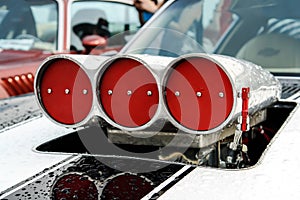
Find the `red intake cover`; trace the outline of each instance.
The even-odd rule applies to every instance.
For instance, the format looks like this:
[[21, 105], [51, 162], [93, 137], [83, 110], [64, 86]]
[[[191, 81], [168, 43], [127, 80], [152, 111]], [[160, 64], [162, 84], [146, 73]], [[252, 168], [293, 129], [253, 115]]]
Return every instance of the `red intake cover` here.
[[168, 109], [170, 113], [176, 121], [186, 128], [199, 131], [206, 131], [215, 128], [227, 119], [233, 107], [233, 91], [231, 83], [228, 77], [221, 67], [215, 63], [205, 58], [191, 57], [180, 61], [175, 64], [170, 72], [166, 85], [166, 94], [165, 98]]
[[43, 73], [41, 78], [40, 89], [40, 97], [45, 110], [52, 118], [58, 122], [65, 124], [71, 125], [80, 122], [86, 118], [90, 111], [92, 107], [92, 87], [88, 76], [77, 64], [70, 60], [64, 59], [56, 59], [48, 65], [46, 69]]
[[127, 58], [121, 58], [114, 60], [102, 75], [99, 87], [100, 91], [100, 102], [107, 115], [117, 124], [131, 128], [141, 126], [149, 122], [156, 112], [159, 101], [158, 87], [155, 78], [147, 68], [141, 63], [133, 59]]

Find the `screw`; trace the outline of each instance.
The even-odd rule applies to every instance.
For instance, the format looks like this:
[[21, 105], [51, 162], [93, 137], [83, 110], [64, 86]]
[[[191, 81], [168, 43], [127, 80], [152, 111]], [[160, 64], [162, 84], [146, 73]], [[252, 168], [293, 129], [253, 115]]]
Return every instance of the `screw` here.
[[69, 94], [70, 92], [70, 90], [69, 89], [65, 89], [65, 94]]
[[88, 90], [87, 89], [83, 89], [83, 91], [82, 91], [84, 95], [87, 95], [88, 94]]
[[47, 91], [48, 94], [51, 94], [52, 93], [52, 89], [50, 88], [48, 88]]
[[150, 96], [152, 95], [152, 92], [151, 91], [147, 91], [147, 95]]
[[197, 97], [201, 97], [202, 95], [202, 93], [200, 92], [196, 92]]
[[112, 90], [108, 90], [108, 95], [112, 95], [113, 93], [113, 91]]
[[180, 96], [180, 92], [178, 91], [176, 91], [175, 94], [175, 96], [178, 96], [176, 97]]
[[219, 97], [223, 98], [224, 97], [224, 93], [223, 92], [219, 92]]

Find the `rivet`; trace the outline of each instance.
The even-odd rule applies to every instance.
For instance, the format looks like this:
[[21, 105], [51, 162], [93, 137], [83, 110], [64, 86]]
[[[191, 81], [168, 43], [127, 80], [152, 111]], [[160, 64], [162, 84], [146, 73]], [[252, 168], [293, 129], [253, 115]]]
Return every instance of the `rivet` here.
[[70, 92], [70, 90], [69, 89], [65, 89], [65, 94], [69, 94]]
[[52, 93], [52, 89], [50, 88], [48, 88], [47, 91], [48, 94], [51, 94]]
[[202, 95], [202, 93], [200, 92], [196, 92], [197, 97], [201, 97]]
[[224, 93], [223, 92], [219, 92], [219, 97], [223, 98], [224, 97]]
[[127, 93], [128, 96], [132, 95], [132, 91], [130, 90], [128, 90]]
[[88, 94], [88, 90], [87, 89], [83, 89], [83, 91], [82, 91], [84, 95]]
[[175, 96], [178, 96], [176, 97], [180, 96], [180, 92], [178, 91], [176, 91], [175, 94]]
[[113, 93], [113, 91], [112, 90], [108, 90], [108, 95], [112, 95]]
[[147, 91], [147, 95], [150, 96], [152, 95], [152, 91]]

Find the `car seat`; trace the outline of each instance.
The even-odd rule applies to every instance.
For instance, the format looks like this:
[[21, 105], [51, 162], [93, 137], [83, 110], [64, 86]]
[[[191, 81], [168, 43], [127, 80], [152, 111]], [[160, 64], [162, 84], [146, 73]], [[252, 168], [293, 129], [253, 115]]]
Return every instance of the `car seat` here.
[[243, 45], [236, 55], [236, 57], [242, 59], [250, 61], [254, 63], [270, 69], [272, 71], [278, 71], [283, 72], [285, 67], [289, 72], [292, 68], [299, 69], [300, 63], [300, 41], [290, 36], [282, 34], [276, 33], [265, 34], [259, 35], [253, 38]]

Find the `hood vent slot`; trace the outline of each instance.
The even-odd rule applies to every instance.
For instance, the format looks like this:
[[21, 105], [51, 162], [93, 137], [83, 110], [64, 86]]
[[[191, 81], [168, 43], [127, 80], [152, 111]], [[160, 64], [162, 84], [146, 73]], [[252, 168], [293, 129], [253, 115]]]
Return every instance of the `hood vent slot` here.
[[1, 78], [1, 82], [0, 83], [4, 88], [10, 96], [15, 96], [23, 94], [30, 93], [34, 91], [33, 87], [34, 81], [34, 77], [32, 73], [28, 73], [26, 74], [17, 75], [13, 76], [4, 78]]
[[282, 85], [282, 94], [281, 98], [284, 99], [294, 99], [292, 100], [299, 98], [300, 94], [300, 79], [279, 79]]

